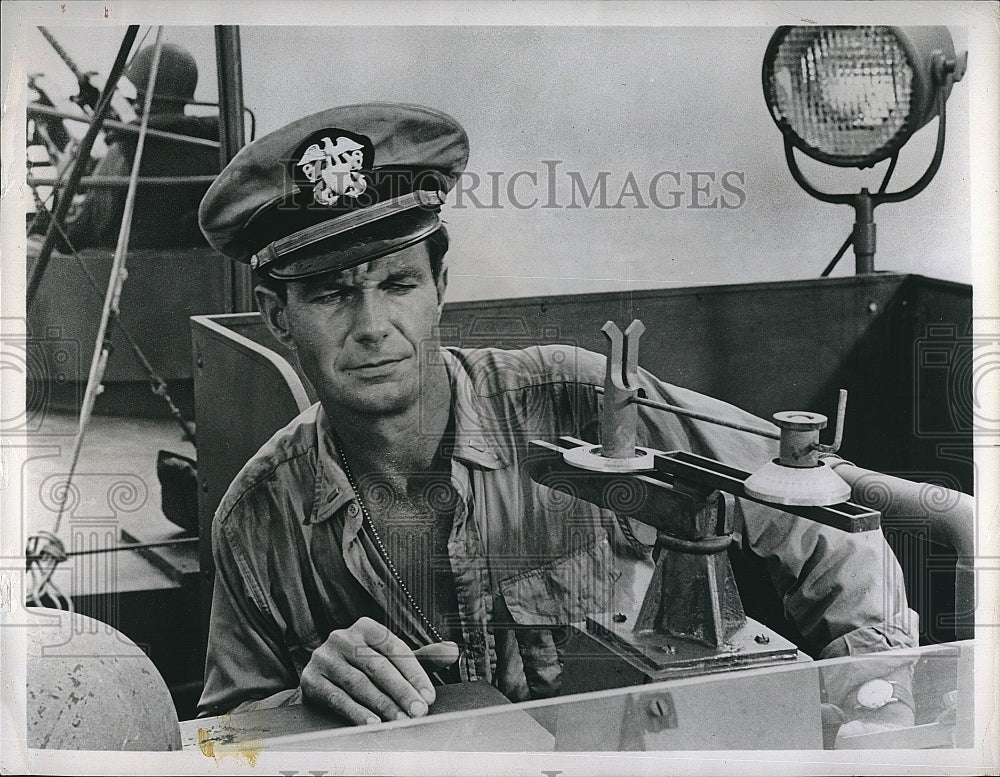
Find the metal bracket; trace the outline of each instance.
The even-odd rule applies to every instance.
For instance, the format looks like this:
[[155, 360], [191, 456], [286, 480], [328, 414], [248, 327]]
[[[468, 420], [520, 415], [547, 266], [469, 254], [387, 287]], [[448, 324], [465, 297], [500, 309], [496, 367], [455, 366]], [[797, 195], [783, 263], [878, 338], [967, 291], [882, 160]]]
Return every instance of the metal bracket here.
[[604, 401], [600, 425], [601, 456], [610, 459], [633, 459], [636, 455], [636, 426], [638, 419], [638, 410], [633, 401], [638, 394], [638, 352], [639, 340], [646, 328], [640, 320], [633, 320], [623, 333], [613, 321], [607, 321], [601, 329], [609, 341], [609, 354], [607, 359], [604, 392]]

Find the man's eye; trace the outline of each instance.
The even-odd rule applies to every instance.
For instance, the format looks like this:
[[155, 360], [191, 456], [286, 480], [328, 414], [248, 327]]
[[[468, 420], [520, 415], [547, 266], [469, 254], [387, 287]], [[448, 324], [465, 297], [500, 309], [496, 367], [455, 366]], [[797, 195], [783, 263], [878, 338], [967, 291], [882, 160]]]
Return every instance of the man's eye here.
[[406, 293], [416, 288], [416, 284], [403, 282], [395, 282], [386, 285], [386, 290], [396, 293]]
[[346, 290], [335, 290], [316, 295], [311, 301], [313, 302], [322, 303], [339, 302], [344, 300], [347, 296]]

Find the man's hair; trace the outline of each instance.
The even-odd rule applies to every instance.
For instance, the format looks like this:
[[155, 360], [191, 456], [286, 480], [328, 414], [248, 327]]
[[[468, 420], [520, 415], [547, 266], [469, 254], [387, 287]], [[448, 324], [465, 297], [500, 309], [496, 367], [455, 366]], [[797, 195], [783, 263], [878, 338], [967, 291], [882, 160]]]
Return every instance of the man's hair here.
[[[449, 247], [449, 236], [443, 224], [423, 241], [427, 246], [433, 281], [437, 283], [443, 270], [445, 255]], [[287, 301], [287, 292], [286, 281], [273, 278], [262, 271], [254, 271], [253, 275], [254, 285], [263, 287], [271, 290], [283, 301]]]

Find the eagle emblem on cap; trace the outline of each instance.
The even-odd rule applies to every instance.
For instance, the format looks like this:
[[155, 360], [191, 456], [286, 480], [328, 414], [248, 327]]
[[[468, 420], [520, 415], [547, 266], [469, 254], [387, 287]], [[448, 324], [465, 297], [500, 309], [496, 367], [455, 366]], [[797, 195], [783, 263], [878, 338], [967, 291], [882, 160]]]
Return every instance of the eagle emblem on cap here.
[[341, 198], [356, 198], [367, 189], [367, 181], [361, 171], [365, 164], [366, 149], [364, 144], [346, 136], [338, 135], [335, 140], [329, 135], [325, 135], [317, 142], [311, 143], [302, 154], [296, 165], [308, 181], [313, 184], [312, 192], [313, 200], [319, 205], [329, 207], [337, 205]]

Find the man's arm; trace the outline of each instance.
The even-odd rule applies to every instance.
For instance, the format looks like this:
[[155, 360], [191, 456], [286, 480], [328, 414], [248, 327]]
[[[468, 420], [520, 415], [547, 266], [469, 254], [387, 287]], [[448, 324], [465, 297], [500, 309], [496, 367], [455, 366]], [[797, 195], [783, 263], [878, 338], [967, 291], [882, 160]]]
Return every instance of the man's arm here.
[[[918, 617], [907, 605], [900, 566], [880, 531], [848, 534], [748, 502], [742, 504], [744, 515], [744, 542], [748, 542], [756, 554], [764, 558], [773, 583], [783, 602], [786, 618], [796, 626], [808, 643], [803, 646], [822, 659], [872, 654], [918, 646]], [[825, 668], [823, 675], [827, 700], [843, 710], [849, 721], [862, 716], [875, 724], [913, 725], [913, 709], [911, 684], [913, 657], [903, 656], [851, 662]], [[900, 703], [869, 712], [857, 704], [857, 693], [865, 683], [877, 679], [891, 681]]]
[[[782, 601], [786, 617], [804, 637], [807, 651], [822, 658], [917, 646], [917, 615], [908, 607], [899, 564], [880, 531], [851, 534], [746, 500], [739, 501], [742, 519], [737, 538], [765, 561], [771, 582]], [[681, 418], [664, 412], [641, 409], [651, 446], [667, 450], [685, 448], [751, 472], [777, 455], [776, 441], [720, 426]], [[664, 383], [643, 370], [642, 381], [649, 397], [752, 426], [767, 428], [770, 424], [724, 402]]]
[[296, 688], [300, 682], [295, 666], [281, 638], [280, 630], [273, 618], [265, 614], [248, 591], [223, 520], [218, 518], [213, 523], [213, 552], [216, 568], [206, 661], [205, 684], [199, 704], [199, 714], [203, 716], [235, 711], [240, 705], [268, 698], [274, 694]]
[[302, 700], [330, 710], [354, 725], [425, 715], [436, 694], [422, 663], [432, 670], [446, 667], [459, 658], [455, 643], [443, 643], [412, 651], [385, 627], [368, 618], [361, 618], [348, 628], [332, 631], [324, 643], [311, 652], [300, 677], [282, 637], [282, 629], [263, 603], [255, 600], [237, 558], [241, 555], [237, 537], [230, 537], [225, 520], [217, 519], [213, 525], [213, 551], [216, 569], [204, 689], [198, 708], [201, 716], [278, 706]]
[[[908, 607], [900, 566], [881, 531], [846, 533], [749, 500], [738, 500], [737, 532], [740, 543], [764, 561], [773, 587], [781, 600], [785, 616], [806, 641], [799, 646], [820, 659], [876, 653], [918, 645], [918, 615]], [[913, 705], [911, 685], [913, 657], [903, 656], [851, 662], [825, 669], [824, 682], [827, 700], [844, 712], [849, 727], [913, 725]], [[687, 420], [656, 411], [643, 412], [651, 447], [667, 449], [685, 448], [751, 472], [777, 455], [777, 442], [720, 426]], [[770, 426], [755, 416], [720, 401], [664, 383], [643, 372], [644, 386], [649, 397], [754, 427]], [[899, 701], [870, 712], [857, 704], [858, 692], [868, 682], [876, 679], [891, 682]]]

